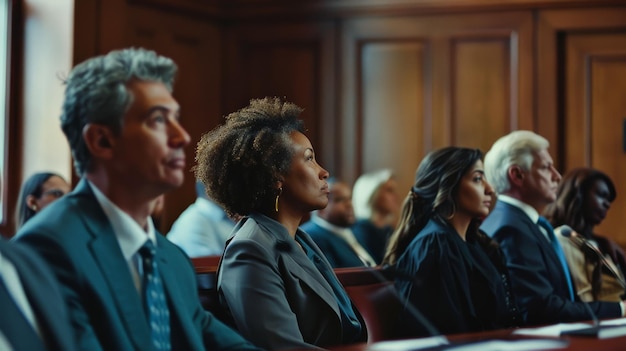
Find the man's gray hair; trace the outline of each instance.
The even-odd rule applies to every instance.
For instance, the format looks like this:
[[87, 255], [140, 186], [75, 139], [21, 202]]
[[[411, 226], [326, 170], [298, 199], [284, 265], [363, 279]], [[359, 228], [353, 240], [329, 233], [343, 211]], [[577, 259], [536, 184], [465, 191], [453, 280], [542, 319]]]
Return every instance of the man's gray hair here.
[[548, 148], [549, 144], [548, 140], [532, 131], [520, 130], [514, 131], [498, 139], [491, 148], [485, 155], [484, 166], [486, 177], [497, 193], [503, 193], [510, 189], [510, 182], [508, 176], [508, 171], [510, 167], [516, 165], [525, 170], [530, 170], [534, 159], [533, 153], [539, 152]]
[[89, 169], [91, 162], [91, 155], [83, 139], [82, 133], [85, 126], [92, 123], [110, 127], [114, 133], [119, 134], [123, 124], [123, 118], [133, 99], [127, 88], [127, 84], [134, 79], [145, 81], [153, 81], [163, 83], [171, 93], [177, 69], [176, 64], [170, 59], [156, 54], [155, 52], [139, 48], [129, 48], [113, 51], [105, 55], [91, 58], [77, 65], [70, 73], [65, 83], [66, 87], [61, 116], [61, 127], [67, 138], [72, 152], [77, 173], [81, 175]]

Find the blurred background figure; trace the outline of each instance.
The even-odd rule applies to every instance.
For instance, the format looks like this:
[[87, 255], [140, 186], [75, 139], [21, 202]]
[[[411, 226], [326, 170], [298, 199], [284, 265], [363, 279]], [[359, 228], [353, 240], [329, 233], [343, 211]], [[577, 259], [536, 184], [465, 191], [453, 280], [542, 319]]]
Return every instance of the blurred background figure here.
[[[402, 273], [394, 281], [399, 292], [409, 305], [417, 307], [433, 324], [443, 334], [481, 331], [518, 326], [522, 320], [511, 290], [511, 285], [503, 254], [495, 242], [479, 230], [480, 220], [489, 214], [493, 190], [484, 175], [481, 151], [475, 149], [448, 147], [429, 153], [421, 162], [416, 173], [415, 182], [404, 201], [401, 219], [390, 240], [384, 264], [395, 265], [395, 271]], [[411, 311], [406, 308], [398, 324], [402, 337], [428, 336], [433, 331], [417, 329]]]
[[[621, 301], [624, 295], [626, 286], [623, 273], [626, 266], [625, 252], [614, 242], [608, 238], [595, 233], [594, 228], [602, 222], [606, 216], [611, 204], [616, 199], [616, 191], [612, 180], [604, 173], [598, 170], [590, 168], [578, 168], [571, 171], [564, 176], [557, 191], [557, 200], [545, 210], [545, 215], [554, 227], [565, 254], [578, 296], [584, 301]], [[564, 229], [566, 225], [574, 232]]]
[[22, 185], [16, 206], [15, 220], [17, 229], [23, 226], [33, 216], [51, 203], [60, 198], [69, 192], [71, 188], [67, 181], [61, 176], [55, 173], [46, 172], [32, 174]]
[[166, 237], [172, 242], [180, 247], [191, 257], [197, 257], [215, 255], [221, 255], [224, 249], [225, 244], [234, 227], [235, 223], [231, 220], [223, 209], [212, 201], [206, 194], [204, 186], [201, 181], [196, 181], [196, 188], [197, 199], [178, 218], [173, 224], [171, 229]]
[[310, 220], [302, 225], [300, 229], [309, 234], [325, 255], [333, 268], [340, 268], [362, 266], [375, 266], [376, 262], [364, 248], [359, 243], [356, 239], [350, 227], [355, 221], [355, 217], [351, 198], [352, 194], [351, 189], [348, 184], [331, 178], [328, 183], [330, 193], [328, 205], [324, 208], [314, 212]]
[[356, 238], [362, 246], [366, 249], [377, 264], [381, 263], [384, 255], [387, 242], [396, 225], [398, 212], [400, 207], [400, 201], [397, 192], [397, 184], [392, 172], [390, 169], [383, 169], [372, 172], [363, 174], [357, 180], [354, 185], [352, 202], [354, 207], [355, 215], [357, 219], [352, 229]]

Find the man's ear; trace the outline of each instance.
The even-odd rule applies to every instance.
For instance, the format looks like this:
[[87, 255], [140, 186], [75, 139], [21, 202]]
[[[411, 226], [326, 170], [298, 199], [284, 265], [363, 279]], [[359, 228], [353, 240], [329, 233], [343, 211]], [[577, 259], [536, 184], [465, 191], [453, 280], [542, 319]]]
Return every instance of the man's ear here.
[[113, 147], [115, 144], [115, 139], [110, 127], [98, 124], [87, 124], [83, 129], [83, 138], [87, 147], [94, 158], [109, 159], [113, 156]]
[[510, 183], [515, 185], [519, 187], [520, 186], [522, 186], [524, 179], [525, 175], [523, 171], [520, 166], [516, 165], [512, 165], [508, 170], [507, 174], [509, 178]]

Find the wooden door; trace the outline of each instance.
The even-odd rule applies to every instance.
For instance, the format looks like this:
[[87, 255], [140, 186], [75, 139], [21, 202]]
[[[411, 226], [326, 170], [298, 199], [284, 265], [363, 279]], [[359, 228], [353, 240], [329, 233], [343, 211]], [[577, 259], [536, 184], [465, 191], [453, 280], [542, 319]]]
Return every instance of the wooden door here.
[[[541, 66], [544, 62], [547, 75], [539, 78], [539, 94], [545, 81], [552, 87], [551, 77], [556, 77], [555, 90], [542, 90], [554, 100], [547, 104], [540, 104], [540, 111], [558, 114], [556, 133], [559, 138], [558, 147], [559, 169], [563, 173], [578, 167], [592, 167], [607, 173], [616, 184], [617, 198], [603, 223], [597, 228], [597, 232], [609, 236], [625, 246], [626, 238], [622, 219], [626, 213], [626, 185], [623, 181], [626, 177], [626, 151], [624, 147], [626, 120], [626, 9], [622, 8], [609, 9], [546, 11], [540, 17], [540, 42], [554, 41], [551, 49], [546, 46], [539, 56]], [[549, 64], [545, 53], [553, 50], [551, 60], [556, 58], [553, 72], [548, 72]], [[544, 109], [549, 104], [553, 110]]]
[[351, 19], [343, 26], [341, 39], [342, 89], [340, 110], [342, 122], [341, 172], [348, 179], [354, 179], [361, 173], [384, 167], [393, 169], [397, 175], [401, 195], [405, 194], [412, 185], [416, 168], [425, 154], [433, 149], [452, 145], [479, 148], [485, 153], [497, 138], [514, 129], [534, 129], [532, 85], [533, 77], [532, 58], [533, 20], [530, 12], [504, 12], [496, 14], [477, 14]]

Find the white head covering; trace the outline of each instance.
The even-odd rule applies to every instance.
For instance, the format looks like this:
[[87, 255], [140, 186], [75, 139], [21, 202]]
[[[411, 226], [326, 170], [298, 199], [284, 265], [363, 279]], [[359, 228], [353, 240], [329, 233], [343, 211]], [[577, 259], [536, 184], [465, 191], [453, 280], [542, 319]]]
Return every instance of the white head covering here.
[[393, 172], [389, 169], [382, 169], [361, 175], [354, 184], [352, 200], [355, 216], [360, 219], [366, 219], [371, 217], [372, 213], [372, 197], [377, 192], [381, 185], [382, 185], [393, 177]]

